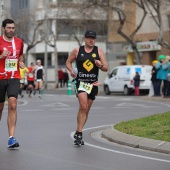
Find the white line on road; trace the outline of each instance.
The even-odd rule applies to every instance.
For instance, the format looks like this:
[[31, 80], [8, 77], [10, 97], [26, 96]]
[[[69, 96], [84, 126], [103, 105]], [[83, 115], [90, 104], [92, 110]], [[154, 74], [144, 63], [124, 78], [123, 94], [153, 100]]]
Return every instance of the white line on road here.
[[[137, 157], [141, 158], [146, 159], [157, 161], [163, 162], [170, 163], [170, 162], [169, 160], [161, 159], [150, 157], [140, 155], [128, 153], [119, 151], [106, 148], [95, 145], [85, 142], [85, 145], [98, 149], [103, 150], [110, 152], [121, 154], [130, 156]], [[112, 125], [101, 125], [103, 126], [98, 126], [84, 129], [83, 131], [85, 131], [94, 129], [106, 127], [110, 126]], [[75, 132], [72, 132], [71, 135], [71, 137], [72, 139]]]

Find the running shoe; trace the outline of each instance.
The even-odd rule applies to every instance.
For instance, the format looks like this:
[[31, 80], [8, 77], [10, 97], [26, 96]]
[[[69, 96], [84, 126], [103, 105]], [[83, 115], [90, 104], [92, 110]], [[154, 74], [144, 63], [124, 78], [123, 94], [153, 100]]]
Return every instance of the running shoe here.
[[6, 147], [11, 148], [19, 147], [19, 144], [14, 137], [11, 137], [8, 142], [8, 146]]
[[75, 133], [74, 136], [75, 141], [74, 139], [74, 145], [84, 145], [84, 141], [82, 140], [83, 136], [82, 134]]

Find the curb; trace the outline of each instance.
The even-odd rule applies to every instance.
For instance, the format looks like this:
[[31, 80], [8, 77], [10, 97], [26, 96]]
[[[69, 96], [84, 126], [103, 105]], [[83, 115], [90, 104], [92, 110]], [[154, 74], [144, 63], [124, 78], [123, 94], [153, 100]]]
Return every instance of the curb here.
[[102, 132], [102, 137], [103, 137], [112, 142], [114, 142], [123, 145], [129, 146], [134, 148], [138, 148], [151, 151], [163, 153], [170, 154], [170, 142], [160, 141], [161, 140], [156, 140], [140, 137], [135, 136], [126, 134], [119, 131], [111, 127], [106, 129]]

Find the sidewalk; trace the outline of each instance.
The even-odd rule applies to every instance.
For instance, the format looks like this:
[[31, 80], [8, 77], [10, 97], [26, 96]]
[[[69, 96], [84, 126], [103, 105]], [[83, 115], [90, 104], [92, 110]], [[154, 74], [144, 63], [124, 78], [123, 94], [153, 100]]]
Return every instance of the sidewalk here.
[[170, 154], [170, 142], [168, 142], [156, 140], [140, 137], [135, 136], [126, 134], [119, 131], [118, 131], [112, 127], [105, 129], [102, 133], [102, 137], [103, 137], [112, 142], [114, 142], [123, 145], [129, 146], [134, 148], [138, 148], [153, 151], [163, 153]]
[[[123, 133], [119, 131], [118, 131], [112, 127], [105, 129], [102, 133], [102, 137], [103, 137], [112, 142], [114, 142], [123, 145], [129, 146], [135, 148], [139, 148], [141, 149], [153, 151], [163, 153], [170, 154], [170, 142], [168, 142], [157, 140], [140, 137], [127, 134]], [[141, 99], [146, 100], [156, 101], [165, 102], [170, 102], [170, 98], [157, 97], [141, 96]]]

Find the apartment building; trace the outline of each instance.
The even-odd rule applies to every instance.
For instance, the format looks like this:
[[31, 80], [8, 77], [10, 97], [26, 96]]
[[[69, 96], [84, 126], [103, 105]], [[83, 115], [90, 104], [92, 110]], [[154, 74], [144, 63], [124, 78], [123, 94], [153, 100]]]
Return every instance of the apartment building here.
[[[34, 63], [37, 59], [41, 59], [44, 66], [45, 55], [47, 52], [47, 81], [51, 82], [55, 80], [56, 72], [55, 68], [56, 62], [57, 59], [57, 67], [65, 68], [65, 62], [68, 56], [73, 49], [73, 48], [77, 47], [83, 43], [83, 38], [85, 31], [89, 29], [97, 31], [97, 38], [96, 45], [103, 49], [104, 52], [106, 52], [106, 46], [107, 24], [107, 13], [103, 11], [99, 18], [97, 9], [90, 11], [91, 17], [88, 15], [86, 15], [79, 10], [78, 9], [80, 2], [85, 0], [77, 1], [79, 0], [37, 0], [39, 1], [31, 0], [5, 0], [9, 2], [5, 6], [6, 9], [10, 7], [10, 15], [17, 23], [21, 23], [19, 26], [26, 27], [28, 31], [27, 31], [31, 42], [31, 37], [33, 34], [32, 30], [35, 26], [35, 22], [40, 24], [39, 31], [45, 33], [49, 41], [53, 41], [52, 42], [54, 46], [52, 34], [55, 34], [56, 38], [56, 42], [57, 56], [54, 51], [54, 47], [48, 45], [43, 41], [39, 43], [28, 52], [28, 57], [27, 61], [28, 65], [33, 61]], [[28, 24], [30, 25], [22, 24], [21, 17], [26, 16], [35, 16], [33, 20], [31, 18]], [[20, 37], [24, 39], [24, 31], [20, 31], [16, 33]], [[102, 83], [106, 75], [100, 75]], [[25, 44], [25, 52], [28, 44]], [[36, 38], [39, 38], [39, 35], [36, 35]], [[23, 18], [22, 20], [29, 21]]]
[[[72, 49], [79, 46], [83, 41], [84, 32], [88, 29], [94, 29], [97, 33], [97, 38], [96, 45], [103, 49], [106, 55], [107, 60], [111, 70], [115, 65], [126, 64], [134, 64], [135, 62], [133, 51], [131, 47], [117, 32], [119, 21], [118, 17], [115, 11], [106, 11], [99, 7], [83, 9], [79, 10], [79, 4], [86, 1], [84, 0], [37, 0], [39, 1], [31, 0], [5, 0], [5, 5], [3, 2], [3, 13], [4, 17], [12, 17], [22, 27], [26, 27], [28, 31], [25, 31], [31, 40], [36, 23], [40, 23], [39, 32], [43, 32], [48, 36], [49, 40], [53, 41], [52, 33], [56, 34], [56, 41], [55, 41], [57, 52], [57, 56], [52, 46], [46, 45], [45, 41], [40, 42], [28, 52], [28, 66], [31, 61], [35, 62], [37, 58], [42, 60], [43, 65], [47, 64], [47, 81], [55, 81], [56, 72], [55, 67], [57, 60], [57, 66], [65, 67], [65, 62]], [[140, 52], [142, 64], [151, 64], [152, 61], [157, 58], [159, 54], [169, 54], [169, 50], [163, 48], [157, 44], [158, 28], [151, 17], [148, 14], [142, 26], [135, 36], [135, 39], [138, 44], [138, 49]], [[114, 5], [131, 13], [127, 17], [127, 21], [123, 29], [124, 32], [128, 35], [134, 30], [139, 23], [143, 12], [133, 3], [131, 4], [121, 0], [114, 0]], [[169, 42], [169, 22], [167, 5], [162, 7], [163, 12], [164, 32], [164, 36]], [[27, 24], [23, 24], [20, 20], [25, 15], [31, 17], [30, 21], [23, 18]], [[101, 73], [100, 80], [102, 84], [107, 73]], [[20, 31], [16, 34], [22, 38], [25, 36], [24, 31]], [[47, 62], [44, 63], [45, 59], [45, 55], [47, 55]], [[40, 35], [36, 35], [37, 40]], [[25, 43], [25, 52], [27, 46]]]
[[[137, 43], [137, 48], [140, 53], [141, 59], [140, 57], [141, 63], [142, 64], [151, 64], [153, 60], [157, 59], [160, 54], [170, 55], [170, 51], [160, 46], [157, 41], [159, 33], [159, 29], [157, 25], [153, 19], [149, 11], [141, 27], [135, 36], [135, 40]], [[126, 64], [131, 65], [135, 63], [134, 54], [134, 53], [130, 44], [127, 44], [127, 42], [123, 37], [118, 34], [117, 33], [117, 29], [119, 25], [119, 21], [118, 17], [116, 13], [111, 12], [109, 13], [108, 36], [108, 42], [116, 44], [125, 44], [123, 45], [122, 46], [122, 50], [126, 51], [127, 54], [126, 59]], [[143, 15], [143, 10], [138, 6], [136, 4], [127, 2], [128, 1], [116, 0], [118, 1], [114, 1], [116, 5], [117, 6], [118, 6], [125, 11], [126, 17], [126, 21], [125, 25], [122, 30], [126, 35], [130, 35], [136, 28], [139, 24]], [[170, 12], [169, 7], [169, 3], [168, 1], [164, 1], [161, 6], [161, 12], [163, 23], [164, 30], [163, 34], [164, 34], [163, 38], [170, 44], [170, 23], [169, 16]], [[157, 16], [156, 12], [153, 11], [153, 16]]]

